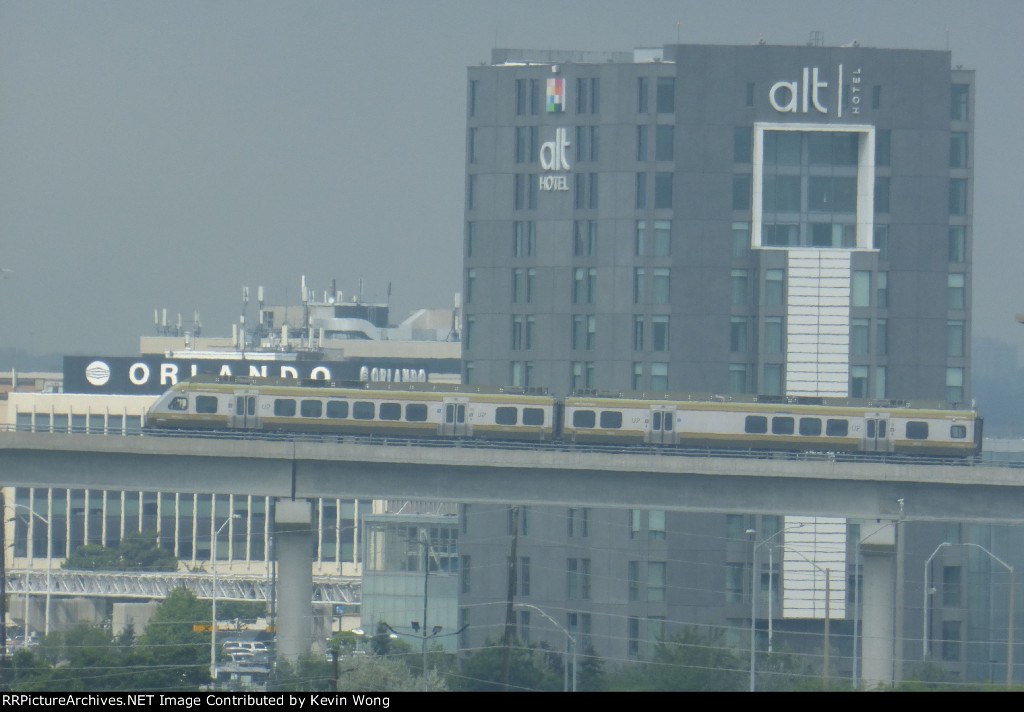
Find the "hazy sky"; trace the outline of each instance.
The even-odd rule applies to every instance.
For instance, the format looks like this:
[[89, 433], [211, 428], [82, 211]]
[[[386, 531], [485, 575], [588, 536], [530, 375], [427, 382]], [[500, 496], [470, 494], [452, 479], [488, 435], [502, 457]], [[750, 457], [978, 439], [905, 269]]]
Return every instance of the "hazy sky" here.
[[974, 333], [1024, 346], [1024, 329], [1013, 317], [1024, 310], [1024, 242], [1017, 219], [1024, 199], [1019, 167], [1024, 166], [1023, 0], [724, 0], [706, 1], [518, 0], [511, 2], [412, 0], [385, 2], [218, 0], [165, 2], [0, 0], [0, 266], [13, 271], [0, 280], [0, 345], [35, 352], [137, 354], [138, 336], [151, 334], [154, 307], [202, 316], [205, 335], [226, 335], [240, 312], [241, 286], [263, 284], [269, 303], [297, 302], [300, 274], [321, 290], [335, 277], [341, 290], [354, 294], [362, 276], [366, 297], [383, 299], [390, 281], [396, 317], [417, 306], [447, 307], [460, 287], [464, 169], [466, 67], [488, 61], [492, 47], [626, 51], [676, 42], [748, 44], [763, 36], [768, 43], [805, 44], [811, 30], [824, 30], [825, 43], [953, 50], [953, 63], [977, 70], [975, 174]]

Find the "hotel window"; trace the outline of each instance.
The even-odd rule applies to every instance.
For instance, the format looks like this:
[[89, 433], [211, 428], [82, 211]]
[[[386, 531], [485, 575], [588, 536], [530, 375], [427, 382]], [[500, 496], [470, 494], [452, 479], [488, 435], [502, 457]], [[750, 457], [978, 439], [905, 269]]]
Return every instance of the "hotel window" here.
[[734, 127], [734, 162], [744, 164], [751, 163], [752, 157], [752, 129], [749, 125], [744, 127]]
[[[637, 220], [635, 224], [635, 256], [642, 256], [646, 255], [646, 220]], [[638, 177], [643, 174], [638, 174]]]
[[541, 88], [542, 84], [540, 79], [530, 79], [530, 113], [534, 115], [541, 113], [541, 110], [544, 105], [544, 100], [542, 97]]
[[582, 315], [573, 315], [571, 323], [571, 348], [574, 350], [585, 349], [585, 334], [584, 329], [586, 316]]
[[637, 125], [637, 145], [636, 160], [640, 162], [644, 162], [648, 160], [648, 127], [645, 125]]
[[513, 315], [512, 318], [511, 345], [511, 350], [520, 350], [523, 346], [522, 342], [523, 330], [523, 317], [520, 315]]
[[756, 86], [754, 82], [748, 82], [746, 86], [746, 90], [745, 105], [748, 107], [754, 107], [755, 93], [755, 86]]
[[510, 381], [512, 386], [516, 387], [520, 387], [524, 386], [523, 373], [523, 362], [515, 361], [510, 363]]
[[965, 121], [968, 119], [969, 107], [969, 85], [963, 84], [954, 84], [951, 88], [951, 119], [957, 121]]
[[589, 176], [589, 208], [594, 209], [598, 208], [598, 196], [599, 198], [598, 184], [599, 174], [595, 173], [591, 173]]
[[473, 257], [476, 250], [477, 237], [476, 222], [468, 222], [466, 233], [467, 237], [466, 242], [466, 257]]
[[515, 142], [514, 147], [515, 163], [520, 164], [525, 163], [529, 160], [528, 155], [528, 141], [529, 127], [515, 127]]
[[476, 269], [468, 269], [467, 274], [465, 302], [465, 304], [472, 304], [475, 283], [476, 279]]
[[742, 364], [729, 364], [729, 386], [731, 394], [742, 394], [747, 393], [748, 389], [748, 376], [747, 378], [748, 369], [746, 365]]
[[765, 304], [769, 306], [775, 306], [782, 305], [784, 300], [784, 270], [780, 269], [767, 269], [765, 272]]
[[765, 353], [772, 354], [778, 354], [783, 352], [783, 321], [782, 317], [765, 317], [764, 345]]
[[657, 304], [668, 304], [670, 300], [670, 268], [654, 268], [652, 278], [652, 303]]
[[513, 222], [514, 233], [513, 242], [513, 256], [517, 257], [530, 256], [534, 256], [536, 252], [536, 223], [532, 221], [528, 222], [520, 221]]
[[527, 103], [528, 99], [527, 95], [529, 86], [527, 79], [517, 79], [515, 83], [515, 102], [517, 115], [523, 115], [527, 113], [528, 104]]
[[647, 600], [651, 602], [664, 601], [666, 597], [666, 563], [652, 561], [647, 563], [648, 574], [647, 579]]
[[467, 176], [466, 191], [466, 202], [467, 210], [470, 210], [474, 209], [474, 199], [476, 175], [472, 174]]
[[654, 173], [654, 210], [664, 210], [672, 207], [672, 173]]
[[668, 363], [660, 362], [651, 363], [650, 387], [652, 391], [668, 391]]
[[852, 366], [850, 370], [851, 375], [850, 388], [850, 398], [864, 398], [868, 397], [868, 366]]
[[878, 214], [890, 213], [890, 188], [891, 182], [889, 176], [879, 176], [875, 177], [874, 212]]
[[879, 366], [875, 368], [875, 398], [886, 398], [886, 376], [887, 374], [885, 366]]
[[745, 573], [745, 564], [741, 563], [726, 563], [725, 599], [727, 603], [739, 603], [743, 600], [743, 596]]
[[733, 210], [749, 210], [751, 206], [751, 175], [738, 174], [733, 176], [732, 203]]
[[633, 362], [633, 367], [631, 381], [631, 386], [632, 390], [641, 390], [643, 385], [643, 363], [639, 362]]
[[[524, 347], [527, 350], [533, 349], [534, 345], [535, 319], [535, 315], [527, 315], [525, 324]], [[530, 382], [530, 377], [529, 369], [532, 368], [532, 364], [528, 363], [527, 384], [528, 386]]]
[[579, 162], [587, 160], [587, 139], [588, 135], [587, 131], [588, 127], [584, 126], [577, 126], [575, 129], [575, 160]]
[[865, 318], [857, 318], [851, 320], [851, 336], [850, 349], [851, 355], [857, 356], [869, 354], [869, 338], [870, 320]]
[[669, 347], [669, 316], [666, 315], [652, 316], [652, 350], [657, 351], [666, 351]]
[[[628, 564], [628, 573], [627, 577], [628, 585], [628, 601], [640, 601], [640, 561], [630, 561]], [[635, 514], [634, 520], [639, 526], [639, 510], [632, 510]]]
[[644, 210], [647, 206], [647, 174], [643, 172], [637, 172], [635, 175], [636, 184], [635, 185], [635, 208], [638, 210]]
[[571, 382], [573, 391], [592, 388], [593, 380], [594, 362], [573, 362], [571, 365]]
[[950, 273], [947, 279], [948, 308], [957, 310], [966, 308], [965, 287], [965, 274], [961, 273]]
[[633, 349], [637, 351], [643, 350], [644, 346], [644, 317], [640, 315], [634, 315], [633, 320]]
[[747, 350], [747, 317], [734, 316], [730, 320], [730, 351], [734, 353], [745, 353]]
[[518, 303], [523, 301], [524, 289], [524, 282], [525, 270], [522, 268], [514, 268], [512, 271], [511, 298], [513, 303]]
[[889, 233], [889, 225], [875, 225], [873, 232], [873, 245], [874, 249], [878, 250], [878, 257], [879, 261], [888, 261]]
[[744, 269], [733, 269], [731, 272], [731, 305], [746, 305], [748, 301], [748, 270]]
[[887, 354], [887, 319], [876, 319], [875, 342], [875, 354], [879, 356], [883, 356]]
[[526, 301], [530, 303], [534, 302], [535, 296], [536, 270], [535, 268], [530, 268], [526, 270]]
[[666, 515], [665, 510], [648, 510], [648, 540], [662, 540], [666, 539]]
[[474, 128], [470, 128], [468, 134], [468, 145], [467, 147], [468, 161], [471, 165], [477, 163], [477, 153], [476, 149], [478, 129]]
[[966, 257], [966, 226], [951, 226], [949, 229], [949, 240], [948, 257], [950, 262], [964, 262]]
[[874, 85], [872, 88], [871, 108], [875, 110], [879, 109], [881, 106], [881, 101], [882, 87], [879, 85]]
[[657, 113], [674, 113], [675, 91], [675, 81], [674, 77], [658, 77], [656, 88], [656, 107]]
[[962, 403], [964, 400], [964, 369], [960, 367], [947, 368], [946, 383], [946, 400], [951, 403]]
[[968, 134], [965, 132], [952, 132], [950, 136], [950, 168], [968, 168]]
[[671, 253], [671, 220], [654, 220], [653, 248], [653, 256], [669, 256]]
[[765, 395], [782, 395], [783, 391], [783, 385], [782, 364], [766, 364], [764, 367], [764, 382], [762, 390]]
[[634, 276], [633, 295], [635, 304], [640, 304], [645, 303], [646, 299], [645, 284], [645, 269], [641, 267], [634, 268]]
[[731, 244], [731, 253], [733, 257], [744, 257], [749, 254], [750, 246], [750, 224], [747, 222], [733, 222], [730, 238]]
[[891, 130], [887, 129], [878, 129], [875, 133], [875, 166], [891, 166]]
[[644, 114], [648, 112], [649, 80], [645, 77], [638, 77], [637, 82], [637, 113]]
[[479, 105], [479, 80], [470, 80], [468, 93], [469, 97], [469, 107], [468, 112], [470, 117], [474, 117], [477, 116]]
[[963, 178], [955, 178], [950, 180], [949, 205], [949, 211], [951, 215], [958, 216], [962, 216], [967, 214], [967, 179]]
[[471, 557], [468, 555], [462, 555], [459, 572], [461, 581], [461, 593], [467, 594], [471, 593]]
[[655, 156], [655, 161], [670, 161], [674, 160], [674, 125], [656, 125]]
[[878, 271], [876, 278], [877, 282], [876, 287], [876, 306], [880, 309], [888, 308], [888, 272], [884, 271]]
[[870, 283], [871, 275], [870, 271], [859, 271], [853, 271], [851, 289], [851, 306], [856, 307], [870, 307]]
[[599, 160], [599, 126], [589, 126], [589, 144], [590, 148], [589, 157], [590, 161], [594, 162]]

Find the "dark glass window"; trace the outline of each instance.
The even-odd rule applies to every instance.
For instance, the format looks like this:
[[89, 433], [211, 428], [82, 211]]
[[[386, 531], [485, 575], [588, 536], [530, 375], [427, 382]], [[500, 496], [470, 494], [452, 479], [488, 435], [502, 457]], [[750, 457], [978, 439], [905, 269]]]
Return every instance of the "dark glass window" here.
[[401, 419], [401, 413], [402, 411], [401, 404], [397, 403], [381, 403], [379, 410], [379, 418], [382, 420], [396, 421]]
[[313, 418], [317, 418], [321, 417], [323, 409], [323, 403], [319, 400], [303, 400], [300, 404], [300, 412], [302, 417]]
[[352, 410], [353, 418], [361, 420], [370, 420], [374, 419], [375, 411], [375, 403], [358, 401], [353, 404]]
[[772, 434], [785, 434], [790, 435], [794, 433], [794, 417], [782, 416], [780, 417], [774, 417], [772, 420]]
[[817, 436], [821, 434], [822, 425], [820, 419], [816, 418], [801, 418], [799, 422], [799, 429], [800, 435], [809, 436]]
[[966, 438], [967, 430], [965, 426], [961, 425], [952, 425], [950, 429], [950, 434], [951, 438], [956, 439], [962, 439]]
[[745, 432], [752, 434], [761, 434], [767, 432], [767, 417], [763, 416], [755, 416], [751, 415], [746, 417], [745, 426]]
[[508, 406], [504, 407], [498, 407], [495, 411], [495, 423], [499, 425], [516, 425], [518, 421], [518, 415], [517, 408], [513, 406]]
[[577, 428], [591, 428], [595, 427], [596, 419], [595, 412], [591, 410], [578, 410], [573, 413], [573, 426]]
[[274, 415], [279, 416], [290, 417], [296, 415], [296, 401], [293, 399], [275, 399], [274, 404]]
[[540, 408], [524, 408], [522, 421], [524, 425], [535, 426], [542, 426], [544, 423], [544, 411]]
[[920, 440], [924, 440], [928, 438], [928, 432], [929, 430], [927, 422], [917, 421], [911, 421], [906, 424], [906, 435], [907, 439]]
[[333, 400], [327, 402], [326, 411], [327, 417], [337, 419], [348, 417], [348, 401]]
[[423, 422], [427, 420], [428, 409], [426, 404], [407, 404], [405, 410], [405, 420], [411, 422]]
[[618, 429], [622, 427], [622, 413], [618, 411], [602, 411], [600, 415], [600, 427], [606, 429]]
[[657, 113], [674, 113], [674, 108], [675, 86], [674, 77], [658, 77], [656, 87], [656, 109]]
[[212, 414], [217, 412], [217, 396], [196, 396], [196, 412], [203, 414]]
[[846, 437], [848, 434], [848, 429], [849, 425], [847, 420], [837, 419], [829, 419], [826, 423], [826, 435], [832, 437]]

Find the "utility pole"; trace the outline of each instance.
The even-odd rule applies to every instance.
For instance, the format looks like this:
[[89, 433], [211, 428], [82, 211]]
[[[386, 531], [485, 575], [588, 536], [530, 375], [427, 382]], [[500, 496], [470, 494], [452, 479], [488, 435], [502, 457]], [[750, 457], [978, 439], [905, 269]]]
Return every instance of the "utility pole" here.
[[511, 509], [512, 523], [512, 536], [511, 551], [508, 564], [508, 576], [506, 618], [503, 642], [502, 679], [504, 691], [509, 692], [509, 687], [511, 646], [511, 642], [515, 624], [514, 601], [516, 586], [517, 545], [518, 541], [520, 508], [515, 506]]

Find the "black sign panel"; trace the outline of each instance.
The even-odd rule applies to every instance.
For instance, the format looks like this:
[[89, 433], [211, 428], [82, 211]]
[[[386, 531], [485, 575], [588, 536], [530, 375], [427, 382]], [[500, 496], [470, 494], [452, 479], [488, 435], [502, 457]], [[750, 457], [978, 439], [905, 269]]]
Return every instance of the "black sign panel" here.
[[63, 387], [65, 393], [95, 393], [129, 395], [161, 394], [178, 382], [200, 374], [375, 382], [426, 382], [431, 375], [439, 374], [459, 376], [462, 362], [458, 359], [405, 359], [389, 358], [336, 361], [294, 360], [209, 359], [170, 358], [152, 355], [136, 357], [64, 356]]

